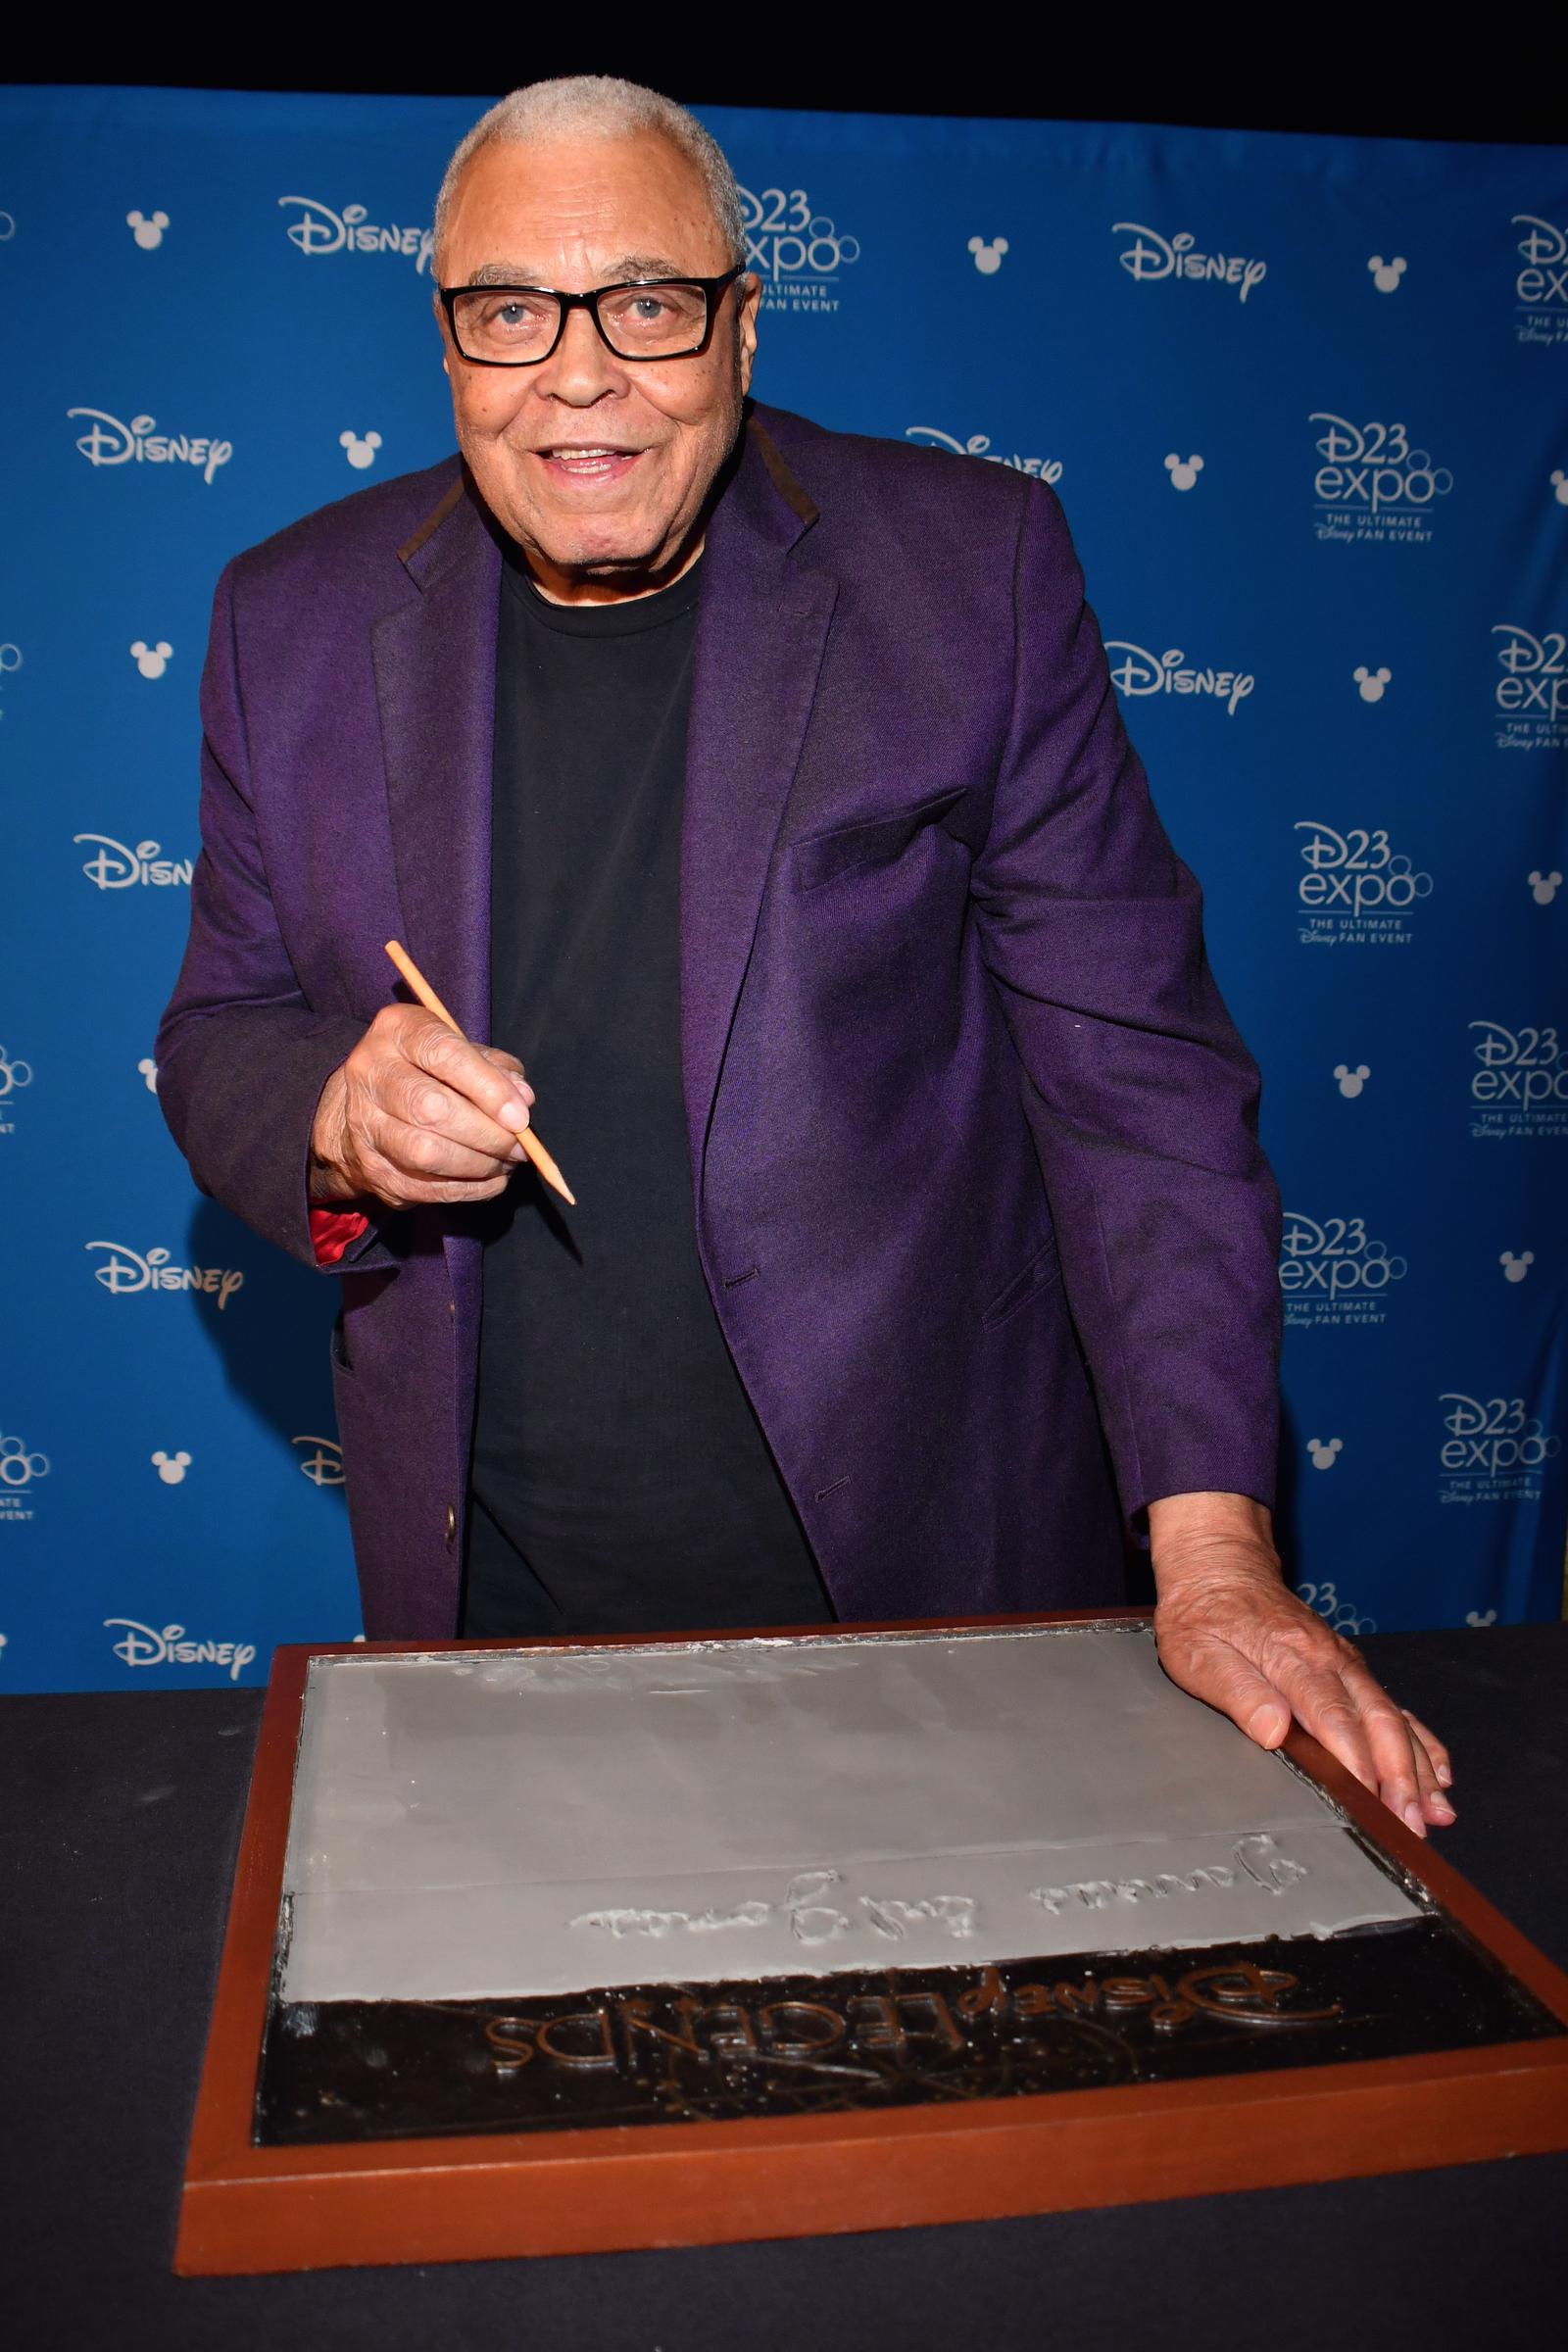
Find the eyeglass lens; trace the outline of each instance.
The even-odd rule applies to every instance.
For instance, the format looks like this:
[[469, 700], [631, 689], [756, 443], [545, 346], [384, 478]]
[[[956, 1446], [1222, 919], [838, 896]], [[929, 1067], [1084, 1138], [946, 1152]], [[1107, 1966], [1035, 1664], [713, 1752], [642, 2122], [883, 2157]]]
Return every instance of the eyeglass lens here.
[[[614, 287], [600, 294], [597, 309], [602, 331], [613, 351], [626, 358], [654, 358], [687, 352], [704, 340], [709, 309], [704, 289], [697, 284]], [[562, 304], [553, 292], [498, 288], [463, 290], [454, 303], [454, 324], [460, 348], [474, 359], [520, 362], [543, 357], [552, 347], [560, 326]]]

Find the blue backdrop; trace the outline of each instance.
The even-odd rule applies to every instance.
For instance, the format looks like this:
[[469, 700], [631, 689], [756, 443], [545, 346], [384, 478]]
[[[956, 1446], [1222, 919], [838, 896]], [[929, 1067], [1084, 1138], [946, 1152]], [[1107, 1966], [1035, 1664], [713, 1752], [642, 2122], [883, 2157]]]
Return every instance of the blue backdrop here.
[[[1568, 898], [1568, 153], [1205, 131], [710, 111], [744, 186], [766, 298], [758, 392], [834, 426], [931, 444], [1055, 481], [1076, 533], [1129, 719], [1173, 839], [1206, 885], [1212, 962], [1265, 1076], [1265, 1133], [1287, 1199], [1284, 1501], [1293, 1572], [1312, 1604], [1348, 1632], [1555, 1615], [1562, 1572], [1568, 1010], [1560, 949]], [[347, 1637], [359, 1624], [326, 1371], [332, 1292], [195, 1194], [158, 1114], [150, 1042], [181, 954], [197, 830], [197, 685], [214, 580], [227, 557], [312, 508], [448, 452], [452, 430], [430, 304], [427, 221], [446, 154], [487, 101], [14, 88], [0, 92], [0, 263], [13, 347], [3, 378], [7, 567], [0, 630], [6, 867], [0, 1007], [0, 1134], [8, 1339], [0, 1380], [0, 1688], [260, 1681], [274, 1642]]]

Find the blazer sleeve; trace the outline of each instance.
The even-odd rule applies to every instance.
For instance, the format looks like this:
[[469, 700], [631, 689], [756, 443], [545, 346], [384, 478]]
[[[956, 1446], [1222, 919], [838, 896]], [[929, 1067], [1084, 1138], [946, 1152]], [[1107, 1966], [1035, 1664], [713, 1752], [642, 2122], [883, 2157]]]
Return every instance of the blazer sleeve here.
[[1050, 487], [1030, 485], [1017, 539], [1013, 579], [1014, 682], [1011, 717], [986, 840], [975, 858], [972, 882], [980, 946], [1027, 1081], [1025, 1100], [1054, 1220], [1068, 1299], [1091, 1371], [1123, 1505], [1130, 1518], [1162, 1494], [1219, 1489], [1273, 1502], [1278, 1435], [1280, 1197], [1257, 1140], [1258, 1072], [1228, 1016], [1205, 958], [1199, 884], [1174, 853], [1150, 800], [1145, 772], [1127, 738], [1065, 519]]
[[[270, 888], [253, 806], [235, 647], [233, 564], [219, 579], [201, 689], [201, 851], [193, 874], [190, 935], [174, 992], [163, 1014], [155, 1043], [159, 1103], [199, 1188], [304, 1264], [318, 1266], [308, 1189], [309, 1139], [324, 1082], [364, 1034], [365, 1023], [350, 1014], [313, 1010], [290, 961]], [[324, 1272], [372, 1271], [402, 1262], [374, 1222]]]

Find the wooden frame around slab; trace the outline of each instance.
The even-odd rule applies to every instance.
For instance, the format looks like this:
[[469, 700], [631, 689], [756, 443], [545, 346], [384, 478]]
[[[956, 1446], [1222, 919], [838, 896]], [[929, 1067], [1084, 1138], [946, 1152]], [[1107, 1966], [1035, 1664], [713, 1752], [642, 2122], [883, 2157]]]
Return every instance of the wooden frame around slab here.
[[[260, 2147], [251, 2139], [257, 2076], [270, 2000], [295, 1761], [311, 1658], [429, 1653], [430, 1643], [287, 1646], [274, 1653], [186, 2169], [174, 2269], [189, 2276], [615, 2250], [857, 2230], [999, 2217], [1404, 2170], [1568, 2148], [1568, 2036], [1407, 2057], [896, 2110], [687, 2124], [656, 2132], [586, 2127], [582, 2132]], [[1567, 2026], [1568, 1979], [1298, 1728], [1285, 1749], [1387, 1857], [1425, 1886], [1444, 1911]], [[1101, 1611], [941, 1620], [956, 1627], [1042, 1626], [1146, 1617], [1148, 1611]], [[932, 1622], [835, 1626], [830, 1636], [938, 1630]], [[465, 1650], [585, 1645], [466, 1642], [432, 1646]], [[756, 1638], [735, 1632], [671, 1640]]]

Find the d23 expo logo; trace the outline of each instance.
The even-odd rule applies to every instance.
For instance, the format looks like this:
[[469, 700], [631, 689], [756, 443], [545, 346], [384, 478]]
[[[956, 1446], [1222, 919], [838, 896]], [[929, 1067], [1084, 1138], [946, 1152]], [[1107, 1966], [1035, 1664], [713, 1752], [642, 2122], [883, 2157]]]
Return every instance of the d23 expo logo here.
[[1322, 428], [1313, 445], [1320, 462], [1313, 476], [1316, 535], [1323, 542], [1427, 544], [1433, 539], [1432, 519], [1439, 503], [1451, 493], [1455, 481], [1450, 468], [1435, 464], [1429, 451], [1413, 447], [1403, 421], [1355, 421], [1329, 412], [1313, 412], [1307, 421]]
[[1406, 1258], [1392, 1253], [1384, 1243], [1370, 1237], [1362, 1217], [1317, 1219], [1298, 1212], [1286, 1212], [1279, 1271], [1288, 1328], [1384, 1324], [1389, 1291], [1409, 1271]]
[[747, 247], [747, 268], [761, 279], [761, 306], [764, 311], [830, 314], [839, 311], [842, 271], [859, 260], [860, 246], [856, 236], [839, 230], [831, 217], [815, 210], [806, 189], [765, 186], [759, 193], [740, 187]]
[[1556, 753], [1568, 748], [1568, 633], [1551, 630], [1539, 635], [1515, 623], [1494, 624], [1497, 669], [1494, 692], [1496, 748], [1513, 751], [1544, 750]]
[[1351, 827], [1342, 831], [1321, 820], [1296, 820], [1303, 871], [1296, 884], [1298, 935], [1302, 944], [1321, 946], [1409, 946], [1415, 932], [1410, 910], [1433, 893], [1432, 875], [1415, 869], [1408, 856], [1393, 851], [1387, 829]]
[[36, 1483], [48, 1475], [50, 1466], [47, 1457], [14, 1433], [0, 1432], [0, 1522], [29, 1521], [33, 1516], [33, 1491]]
[[1298, 1597], [1326, 1620], [1334, 1631], [1352, 1641], [1377, 1632], [1377, 1621], [1356, 1608], [1353, 1603], [1340, 1594], [1335, 1581], [1299, 1583], [1295, 1589]]
[[1522, 1396], [1475, 1396], [1463, 1392], [1444, 1392], [1439, 1400], [1443, 1428], [1446, 1434], [1438, 1449], [1441, 1469], [1440, 1501], [1466, 1505], [1490, 1501], [1538, 1502], [1541, 1497], [1545, 1467], [1560, 1454], [1561, 1437], [1544, 1431], [1540, 1417], [1529, 1413]]
[[16, 1096], [32, 1082], [32, 1068], [25, 1059], [9, 1054], [4, 1044], [0, 1042], [0, 1136], [15, 1132], [15, 1120], [12, 1115]]
[[1516, 1031], [1495, 1020], [1484, 1019], [1469, 1023], [1474, 1061], [1469, 1083], [1471, 1136], [1478, 1140], [1568, 1139], [1568, 1059], [1555, 1025], [1523, 1026]]
[[1520, 264], [1513, 280], [1516, 337], [1520, 343], [1548, 346], [1568, 343], [1568, 229], [1541, 217], [1527, 214], [1514, 216], [1511, 224], [1520, 231], [1516, 249]]

